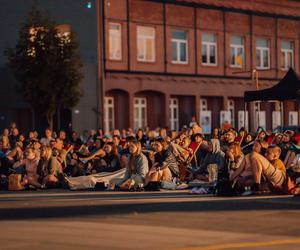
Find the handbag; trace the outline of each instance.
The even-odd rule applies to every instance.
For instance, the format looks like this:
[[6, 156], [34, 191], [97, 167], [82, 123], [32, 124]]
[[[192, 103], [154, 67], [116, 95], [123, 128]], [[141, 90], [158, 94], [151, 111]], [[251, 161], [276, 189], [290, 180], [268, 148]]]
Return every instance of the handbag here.
[[18, 191], [23, 190], [25, 189], [24, 184], [23, 186], [21, 182], [22, 180], [22, 175], [20, 174], [10, 174], [8, 178], [8, 190], [11, 191]]

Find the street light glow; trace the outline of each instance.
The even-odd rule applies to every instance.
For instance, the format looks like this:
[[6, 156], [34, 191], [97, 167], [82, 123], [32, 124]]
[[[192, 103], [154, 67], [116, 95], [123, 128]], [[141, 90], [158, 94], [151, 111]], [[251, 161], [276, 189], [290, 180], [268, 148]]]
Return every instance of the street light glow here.
[[91, 9], [92, 8], [92, 4], [93, 3], [89, 2], [86, 4], [86, 8]]

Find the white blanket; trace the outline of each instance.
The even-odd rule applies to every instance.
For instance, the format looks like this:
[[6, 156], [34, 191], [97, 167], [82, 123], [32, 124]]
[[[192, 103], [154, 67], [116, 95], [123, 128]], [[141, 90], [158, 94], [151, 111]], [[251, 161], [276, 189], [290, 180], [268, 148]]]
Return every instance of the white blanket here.
[[107, 172], [89, 175], [88, 176], [70, 177], [65, 177], [68, 182], [69, 188], [72, 190], [76, 190], [91, 189], [95, 187], [97, 183], [104, 183], [104, 185], [108, 185], [111, 183], [115, 183], [125, 177], [125, 172], [126, 168], [113, 172]]

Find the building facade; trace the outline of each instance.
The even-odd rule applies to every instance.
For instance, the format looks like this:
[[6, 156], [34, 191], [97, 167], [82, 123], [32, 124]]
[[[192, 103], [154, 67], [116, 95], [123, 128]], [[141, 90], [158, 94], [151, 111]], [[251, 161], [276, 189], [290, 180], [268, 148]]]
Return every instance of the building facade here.
[[[238, 128], [245, 125], [254, 130], [259, 124], [268, 130], [280, 124], [280, 103], [276, 102], [248, 104], [245, 110], [243, 98], [244, 91], [271, 87], [282, 78], [291, 66], [299, 73], [300, 2], [283, 0], [274, 1], [268, 0], [237, 1], [233, 0], [222, 1], [218, 0], [165, 1], [153, 0], [103, 0], [101, 7], [101, 23], [103, 30], [101, 44], [105, 53], [102, 57], [103, 67], [102, 66], [104, 97], [104, 127], [107, 132], [115, 127], [122, 128], [158, 127], [163, 126], [173, 129], [178, 129], [184, 125], [188, 125], [194, 115], [202, 125], [212, 128], [221, 126], [226, 121]], [[288, 101], [283, 103], [283, 119], [285, 125], [298, 124], [299, 116], [299, 106], [297, 102]]]
[[[291, 0], [170, 0], [50, 0], [38, 0], [40, 7], [47, 10], [57, 24], [68, 25], [75, 33], [80, 46], [84, 77], [82, 84], [84, 94], [78, 106], [72, 110], [63, 113], [62, 121], [67, 120], [72, 123], [72, 128], [81, 132], [102, 127], [107, 132], [114, 128], [167, 127], [171, 129], [178, 129], [188, 124], [194, 115], [208, 133], [209, 128], [220, 127], [226, 120], [238, 129], [246, 123], [253, 131], [259, 124], [268, 129], [280, 124], [280, 102], [248, 104], [244, 113], [243, 91], [272, 87], [281, 79], [290, 67], [299, 73], [300, 2]], [[0, 40], [0, 119], [0, 128], [7, 127], [10, 121], [16, 121], [23, 131], [36, 127], [41, 128], [45, 125], [38, 122], [29, 105], [24, 102], [16, 90], [17, 83], [6, 64], [6, 60], [2, 52], [8, 47], [14, 47], [18, 36], [18, 30], [32, 5], [32, 1], [24, 0], [13, 1], [5, 0], [0, 10], [0, 27], [4, 35]], [[284, 125], [299, 124], [299, 103], [292, 101], [283, 102]]]

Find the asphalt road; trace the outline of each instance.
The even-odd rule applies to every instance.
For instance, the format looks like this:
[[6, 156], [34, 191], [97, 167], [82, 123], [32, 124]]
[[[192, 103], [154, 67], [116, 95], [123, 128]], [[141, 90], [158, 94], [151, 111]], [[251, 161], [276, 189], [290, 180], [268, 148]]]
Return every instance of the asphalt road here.
[[238, 249], [300, 249], [300, 197], [283, 196], [253, 197], [213, 197], [202, 195], [189, 195], [187, 191], [153, 192], [75, 192], [59, 190], [47, 190], [40, 192], [0, 192], [0, 249], [178, 249], [199, 250]]

